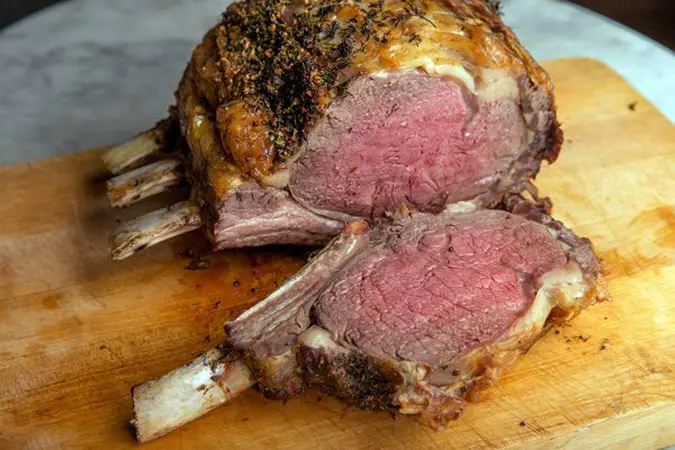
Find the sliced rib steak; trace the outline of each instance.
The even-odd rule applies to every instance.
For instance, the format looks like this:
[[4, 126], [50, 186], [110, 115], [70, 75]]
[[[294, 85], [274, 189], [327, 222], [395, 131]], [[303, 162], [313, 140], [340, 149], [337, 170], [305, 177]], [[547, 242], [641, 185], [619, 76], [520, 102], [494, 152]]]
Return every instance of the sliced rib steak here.
[[[493, 383], [502, 370], [528, 349], [554, 323], [566, 320], [607, 295], [598, 262], [589, 240], [580, 238], [549, 216], [546, 209], [510, 195], [499, 210], [474, 209], [466, 206], [450, 208], [438, 215], [420, 213], [402, 214], [371, 227], [365, 222], [352, 223], [301, 270], [274, 293], [226, 325], [228, 343], [183, 368], [136, 387], [133, 392], [136, 431], [140, 441], [155, 438], [199, 416], [256, 383], [269, 397], [284, 398], [303, 392], [310, 384], [362, 408], [420, 415], [426, 424], [440, 430], [461, 413], [469, 396]], [[215, 392], [206, 397], [201, 394], [205, 389]]]

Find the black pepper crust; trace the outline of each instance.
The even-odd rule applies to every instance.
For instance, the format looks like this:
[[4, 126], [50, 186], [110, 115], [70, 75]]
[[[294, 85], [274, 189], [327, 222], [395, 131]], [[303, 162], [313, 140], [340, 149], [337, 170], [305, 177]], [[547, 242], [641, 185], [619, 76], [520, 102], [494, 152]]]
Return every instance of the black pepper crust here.
[[395, 403], [395, 395], [403, 381], [402, 377], [396, 369], [384, 363], [379, 363], [357, 352], [352, 352], [342, 355], [328, 355], [319, 350], [302, 346], [298, 350], [298, 361], [303, 368], [306, 381], [309, 385], [317, 385], [324, 393], [344, 400], [361, 409], [387, 411], [394, 412], [399, 408]]
[[[342, 71], [349, 67], [355, 55], [362, 51], [370, 42], [385, 43], [394, 29], [399, 28], [412, 17], [423, 17], [424, 7], [420, 0], [405, 0], [405, 6], [400, 9], [385, 9], [383, 0], [350, 4], [328, 0], [311, 0], [304, 4], [275, 0], [262, 0], [236, 3], [227, 8], [216, 31], [216, 39], [220, 54], [220, 64], [227, 95], [225, 102], [243, 98], [258, 111], [262, 112], [270, 130], [270, 140], [276, 146], [276, 162], [285, 162], [294, 148], [303, 141], [309, 128], [325, 110], [333, 97], [339, 92], [339, 84], [346, 81]], [[411, 33], [410, 40], [420, 39]]]

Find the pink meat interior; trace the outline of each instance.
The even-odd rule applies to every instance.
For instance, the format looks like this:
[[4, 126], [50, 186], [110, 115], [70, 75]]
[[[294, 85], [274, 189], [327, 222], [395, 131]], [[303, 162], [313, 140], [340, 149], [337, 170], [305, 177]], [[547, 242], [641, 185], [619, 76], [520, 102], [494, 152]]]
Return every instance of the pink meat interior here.
[[484, 211], [469, 215], [472, 219], [455, 223], [422, 234], [413, 240], [375, 251], [352, 266], [325, 290], [314, 307], [317, 320], [339, 339], [377, 357], [414, 361], [432, 365], [451, 360], [455, 356], [492, 341], [505, 332], [531, 305], [535, 296], [534, 279], [544, 273], [565, 264], [567, 257], [559, 242], [541, 225], [501, 211]]
[[290, 183], [291, 192], [304, 206], [317, 210], [341, 212], [360, 217], [377, 216], [406, 204], [417, 210], [437, 212], [447, 203], [470, 199], [488, 190], [498, 174], [504, 173], [525, 148], [526, 129], [519, 105], [511, 100], [488, 102], [479, 106], [461, 82], [451, 78], [432, 77], [420, 72], [389, 73], [387, 77], [362, 77], [351, 84], [344, 97], [331, 105], [328, 115], [317, 124], [311, 132], [304, 152], [293, 168]]

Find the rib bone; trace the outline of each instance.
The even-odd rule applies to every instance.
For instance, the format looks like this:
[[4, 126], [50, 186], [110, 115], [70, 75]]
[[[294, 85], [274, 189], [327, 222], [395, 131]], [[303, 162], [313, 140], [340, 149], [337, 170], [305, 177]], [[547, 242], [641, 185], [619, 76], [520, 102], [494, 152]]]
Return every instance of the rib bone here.
[[147, 247], [152, 246], [171, 238], [200, 228], [202, 224], [199, 207], [191, 202], [178, 202], [163, 209], [154, 211], [123, 224], [114, 231], [111, 240], [110, 249], [113, 259], [120, 260], [126, 258]]
[[107, 191], [110, 202], [113, 207], [121, 207], [130, 205], [148, 197], [170, 190], [171, 188], [180, 184], [184, 177], [181, 171], [181, 161], [172, 158], [160, 161], [140, 167], [118, 176], [112, 179], [107, 182]]
[[162, 127], [158, 126], [138, 135], [129, 141], [108, 150], [103, 156], [104, 163], [110, 172], [114, 174], [119, 174], [125, 171], [139, 166], [154, 154], [162, 150], [164, 139], [164, 132]]
[[252, 386], [255, 382], [249, 369], [236, 353], [226, 346], [221, 346], [205, 353], [192, 362], [161, 377], [136, 386], [132, 390], [134, 417], [130, 422], [135, 426], [137, 438], [140, 442], [146, 442], [161, 436], [203, 415], [235, 397]]

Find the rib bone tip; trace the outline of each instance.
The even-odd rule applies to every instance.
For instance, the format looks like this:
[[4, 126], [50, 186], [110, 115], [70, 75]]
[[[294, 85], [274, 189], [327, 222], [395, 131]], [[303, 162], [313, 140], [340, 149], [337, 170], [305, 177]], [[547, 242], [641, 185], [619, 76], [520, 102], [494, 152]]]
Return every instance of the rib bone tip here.
[[156, 379], [137, 385], [132, 389], [133, 411], [134, 416], [129, 422], [135, 427], [137, 440], [142, 443], [158, 438], [181, 426], [194, 420], [242, 393], [254, 384], [253, 376], [245, 363], [229, 350], [213, 348], [190, 363]]
[[113, 259], [118, 260], [124, 259], [146, 248], [167, 240], [200, 228], [202, 224], [199, 207], [191, 202], [186, 201], [177, 203], [149, 213], [120, 225], [111, 236], [110, 247], [110, 252]]
[[139, 166], [152, 155], [162, 150], [163, 133], [160, 129], [154, 128], [140, 134], [126, 142], [107, 150], [103, 156], [104, 163], [110, 172], [114, 174], [119, 174], [125, 171]]
[[108, 180], [106, 184], [108, 197], [111, 205], [114, 207], [121, 207], [128, 206], [146, 198], [168, 191], [182, 182], [184, 178], [181, 168], [181, 163], [178, 159], [170, 158], [153, 163], [137, 168]]

